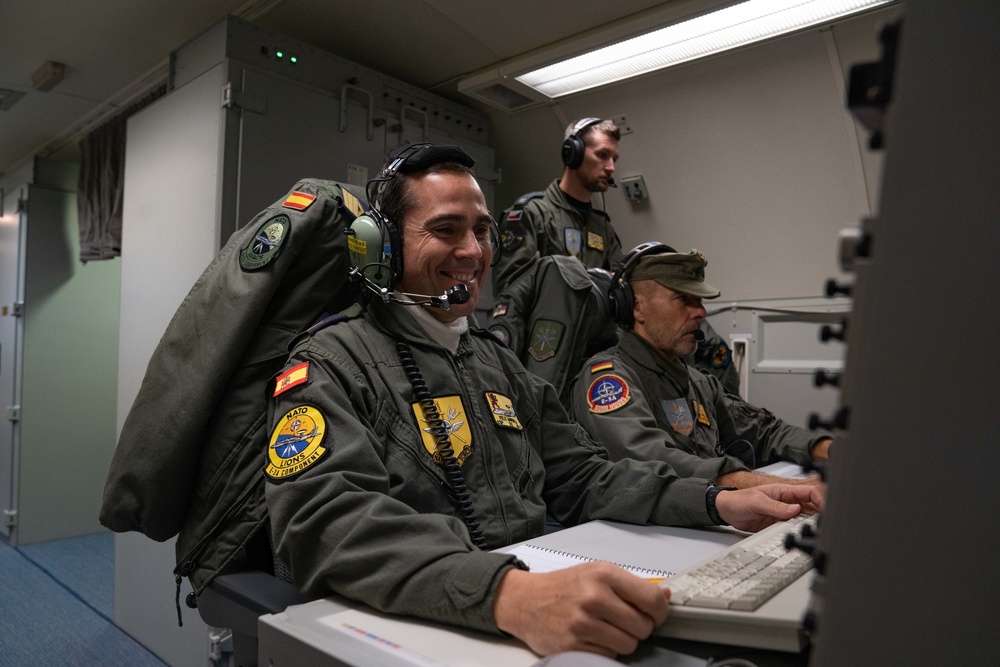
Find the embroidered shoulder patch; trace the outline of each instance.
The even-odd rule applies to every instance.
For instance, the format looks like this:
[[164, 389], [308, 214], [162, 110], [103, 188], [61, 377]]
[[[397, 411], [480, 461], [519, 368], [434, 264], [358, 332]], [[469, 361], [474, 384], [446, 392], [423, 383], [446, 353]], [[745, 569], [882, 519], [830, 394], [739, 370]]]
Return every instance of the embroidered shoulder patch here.
[[[434, 406], [438, 413], [455, 458], [461, 466], [472, 452], [472, 434], [460, 396], [452, 395], [433, 399]], [[432, 425], [425, 420], [424, 412], [419, 402], [415, 402], [411, 405], [421, 432], [422, 440], [426, 449], [437, 464], [443, 464], [443, 456], [438, 450], [435, 436]]]
[[268, 449], [268, 461], [265, 471], [269, 478], [279, 481], [301, 473], [321, 459], [329, 450], [321, 445], [327, 433], [325, 419], [319, 409], [311, 405], [301, 405], [290, 410], [277, 421], [271, 436]]
[[605, 371], [612, 370], [613, 366], [613, 362], [607, 361], [608, 362], [603, 362], [592, 365], [590, 370], [591, 374], [599, 373]]
[[253, 238], [243, 249], [239, 256], [239, 262], [242, 269], [248, 271], [260, 269], [278, 256], [283, 245], [289, 235], [290, 221], [287, 215], [282, 214], [273, 217], [261, 224]]
[[294, 387], [307, 382], [309, 373], [309, 362], [307, 361], [296, 365], [279, 375], [276, 380], [273, 395], [275, 397]]
[[501, 302], [496, 304], [492, 312], [492, 317], [496, 318], [497, 317], [506, 316], [508, 309], [508, 304]]
[[593, 232], [587, 232], [587, 247], [603, 252], [605, 248], [604, 237]]
[[581, 230], [574, 228], [564, 228], [564, 242], [567, 254], [574, 256], [578, 256], [582, 249], [582, 234]]
[[537, 361], [542, 362], [556, 355], [565, 328], [564, 324], [550, 320], [540, 319], [535, 322], [530, 334], [531, 342], [528, 349], [529, 354]]
[[711, 364], [713, 368], [724, 368], [729, 366], [732, 359], [731, 350], [725, 343], [721, 343], [712, 351]]
[[663, 399], [661, 404], [668, 422], [673, 430], [682, 435], [687, 435], [691, 433], [694, 427], [694, 423], [692, 415], [685, 398], [671, 400]]
[[523, 223], [519, 222], [521, 211], [517, 211], [518, 217], [512, 219], [508, 214], [507, 222], [513, 221], [515, 224], [504, 224], [500, 239], [503, 252], [512, 252], [520, 248], [525, 239], [525, 229]]
[[499, 426], [519, 430], [524, 430], [514, 410], [511, 399], [500, 394], [490, 392], [486, 392], [485, 396], [490, 409], [490, 413], [494, 421]]
[[630, 401], [630, 390], [626, 381], [619, 376], [612, 374], [607, 374], [594, 379], [588, 391], [588, 400], [591, 413], [602, 414], [612, 412], [621, 408]]
[[315, 201], [316, 197], [313, 195], [297, 191], [293, 191], [282, 204], [283, 207], [301, 211], [306, 210]]
[[512, 210], [507, 214], [506, 219], [508, 221], [516, 221], [521, 220], [523, 214], [523, 210], [519, 209], [515, 209], [517, 210]]

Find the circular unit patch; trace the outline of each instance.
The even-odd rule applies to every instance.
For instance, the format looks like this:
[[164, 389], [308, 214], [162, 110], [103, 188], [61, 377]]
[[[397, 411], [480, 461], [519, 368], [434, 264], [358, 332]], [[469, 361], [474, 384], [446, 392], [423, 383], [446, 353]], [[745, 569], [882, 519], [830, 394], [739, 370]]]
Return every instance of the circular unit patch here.
[[599, 377], [593, 381], [589, 388], [587, 396], [591, 413], [601, 414], [614, 411], [626, 405], [630, 399], [630, 391], [627, 382], [622, 378], [613, 374], [607, 374]]
[[270, 478], [280, 481], [302, 472], [315, 463], [329, 450], [322, 445], [326, 432], [325, 419], [318, 409], [311, 405], [301, 405], [289, 411], [279, 419], [271, 435], [268, 450], [268, 462], [265, 471]]

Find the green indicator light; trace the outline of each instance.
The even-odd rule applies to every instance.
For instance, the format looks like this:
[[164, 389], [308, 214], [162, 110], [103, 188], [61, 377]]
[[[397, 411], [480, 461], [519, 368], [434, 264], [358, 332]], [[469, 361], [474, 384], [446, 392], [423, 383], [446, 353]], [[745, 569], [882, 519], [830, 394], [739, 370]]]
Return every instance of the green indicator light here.
[[291, 56], [290, 58], [290, 62], [294, 64], [295, 63], [297, 63], [297, 57], [295, 56]]
[[275, 52], [276, 57], [279, 59], [283, 58], [284, 56], [284, 52], [279, 50]]

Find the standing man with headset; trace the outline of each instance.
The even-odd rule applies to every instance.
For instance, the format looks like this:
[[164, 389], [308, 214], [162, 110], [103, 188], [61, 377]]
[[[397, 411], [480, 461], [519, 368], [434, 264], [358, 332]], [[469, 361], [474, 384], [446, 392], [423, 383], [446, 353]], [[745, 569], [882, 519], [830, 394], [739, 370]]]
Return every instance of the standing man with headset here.
[[270, 412], [265, 493], [273, 545], [300, 589], [315, 595], [340, 594], [382, 610], [517, 637], [541, 655], [576, 649], [611, 655], [629, 653], [668, 617], [668, 591], [608, 563], [591, 563], [551, 573], [532, 573], [513, 556], [491, 551], [541, 534], [547, 512], [568, 525], [599, 518], [641, 523], [692, 525], [726, 522], [751, 531], [824, 504], [821, 489], [776, 484], [743, 491], [719, 489], [706, 480], [678, 477], [668, 465], [656, 462], [608, 461], [606, 452], [565, 414], [552, 386], [526, 371], [507, 347], [469, 322], [493, 257], [492, 220], [472, 172], [473, 158], [456, 146], [421, 144], [404, 148], [368, 186], [373, 212], [354, 221], [350, 238], [351, 275], [370, 295], [363, 315], [337, 318], [303, 336], [275, 381]]
[[700, 252], [681, 253], [656, 242], [643, 244], [629, 252], [612, 278], [608, 301], [612, 315], [624, 331], [618, 344], [588, 359], [570, 389], [570, 413], [590, 434], [605, 445], [613, 460], [628, 459], [666, 461], [678, 474], [713, 479], [718, 485], [744, 488], [776, 482], [776, 478], [750, 471], [782, 459], [806, 464], [810, 459], [827, 460], [832, 438], [791, 425], [725, 391], [718, 380], [683, 362], [697, 345], [700, 324], [706, 314], [701, 300], [720, 297], [719, 291], [705, 283], [704, 269], [708, 262]]
[[[621, 243], [607, 213], [592, 206], [591, 195], [616, 187], [613, 177], [619, 155], [620, 130], [615, 121], [589, 117], [571, 123], [566, 129], [561, 151], [564, 170], [561, 178], [552, 182], [544, 192], [533, 192], [522, 196], [503, 215], [500, 222], [503, 253], [494, 271], [493, 288], [496, 304], [488, 327], [509, 344], [522, 342], [521, 361], [544, 378], [560, 386], [567, 352], [562, 346], [563, 332], [575, 323], [571, 313], [566, 312], [567, 286], [564, 281], [538, 286], [539, 280], [529, 272], [538, 259], [553, 255], [568, 255], [578, 258], [586, 269], [613, 271], [622, 260]], [[706, 321], [703, 326], [704, 334], [687, 361], [702, 370], [719, 378], [728, 392], [739, 395], [739, 379], [728, 345]], [[526, 304], [526, 283], [542, 293], [542, 297]], [[603, 286], [605, 279], [592, 272], [595, 284]], [[579, 360], [574, 358], [571, 376], [578, 369]], [[548, 346], [546, 353], [535, 352], [538, 346]], [[595, 340], [583, 344], [592, 346], [604, 342]], [[575, 336], [570, 331], [565, 337], [571, 339]]]
[[551, 255], [569, 255], [577, 257], [586, 267], [613, 270], [622, 257], [621, 244], [606, 212], [593, 207], [591, 199], [594, 194], [603, 193], [615, 185], [612, 177], [619, 154], [620, 129], [614, 121], [588, 117], [570, 124], [566, 129], [561, 151], [564, 168], [562, 176], [551, 183], [544, 192], [534, 192], [521, 196], [500, 220], [504, 255], [495, 268], [493, 284], [494, 294], [500, 295], [511, 279], [536, 258]]

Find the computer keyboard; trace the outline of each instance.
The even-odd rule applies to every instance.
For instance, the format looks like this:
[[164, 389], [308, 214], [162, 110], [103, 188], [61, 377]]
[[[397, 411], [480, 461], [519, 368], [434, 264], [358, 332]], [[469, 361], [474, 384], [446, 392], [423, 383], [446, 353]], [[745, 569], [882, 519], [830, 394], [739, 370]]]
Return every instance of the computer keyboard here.
[[789, 550], [784, 546], [785, 535], [791, 532], [800, 533], [804, 525], [815, 529], [818, 515], [800, 515], [790, 520], [775, 524], [734, 544], [710, 559], [660, 584], [671, 589], [670, 605], [752, 612], [811, 569], [812, 561], [810, 556], [796, 549]]

